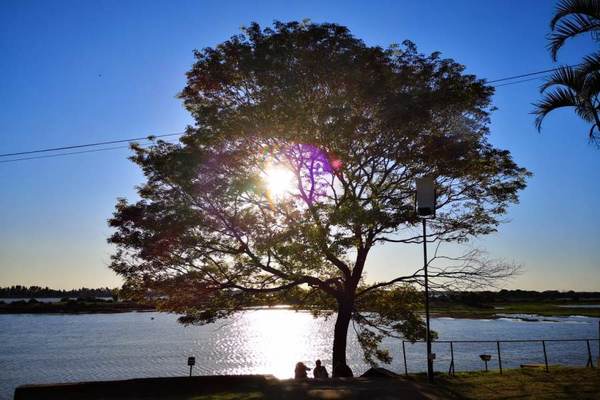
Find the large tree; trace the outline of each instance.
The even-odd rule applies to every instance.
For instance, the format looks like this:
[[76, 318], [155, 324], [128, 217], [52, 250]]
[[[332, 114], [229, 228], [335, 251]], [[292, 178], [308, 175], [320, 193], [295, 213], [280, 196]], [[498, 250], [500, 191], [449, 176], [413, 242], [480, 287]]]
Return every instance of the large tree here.
[[[401, 335], [413, 340], [424, 336], [423, 324], [417, 309], [421, 294], [407, 284], [422, 282], [422, 270], [384, 282], [367, 282], [364, 278], [371, 249], [385, 243], [408, 244], [423, 243], [414, 209], [415, 179], [429, 174], [437, 177], [437, 218], [429, 224], [428, 242], [463, 242], [474, 236], [494, 232], [509, 204], [517, 202], [517, 192], [524, 188], [528, 172], [514, 163], [508, 151], [494, 148], [487, 139], [493, 89], [474, 76], [464, 74], [464, 67], [435, 53], [428, 56], [419, 53], [411, 42], [385, 49], [367, 45], [338, 24], [275, 23], [273, 28], [262, 29], [255, 23], [223, 44], [195, 52], [196, 62], [187, 75], [187, 85], [180, 95], [195, 121], [178, 144], [160, 142], [147, 149], [136, 146], [133, 160], [142, 168], [147, 180], [139, 189], [140, 200], [133, 204], [121, 199], [109, 224], [117, 230], [108, 240], [118, 247], [110, 267], [125, 279], [126, 292], [141, 299], [155, 298], [162, 309], [185, 314], [181, 319], [185, 323], [211, 322], [250, 305], [290, 298], [298, 306], [335, 314], [332, 362], [335, 367], [346, 362], [346, 343], [349, 324], [353, 321], [367, 358], [389, 361], [389, 356], [377, 346], [384, 335]], [[470, 254], [458, 267], [432, 270], [433, 277], [459, 279], [467, 283], [500, 276], [507, 270], [475, 260]]]

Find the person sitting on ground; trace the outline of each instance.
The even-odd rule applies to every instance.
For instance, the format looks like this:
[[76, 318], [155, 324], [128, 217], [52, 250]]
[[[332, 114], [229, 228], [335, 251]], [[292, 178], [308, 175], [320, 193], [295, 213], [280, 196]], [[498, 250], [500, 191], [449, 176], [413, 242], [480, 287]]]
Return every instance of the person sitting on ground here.
[[316, 360], [316, 366], [313, 371], [314, 377], [314, 378], [319, 379], [325, 379], [329, 377], [328, 373], [325, 367], [321, 365], [321, 360]]
[[307, 373], [310, 369], [302, 362], [298, 362], [295, 367], [295, 371], [294, 378], [297, 379], [306, 379], [307, 377]]
[[353, 374], [351, 369], [344, 363], [339, 363], [335, 365], [333, 377], [343, 377], [341, 378], [349, 377], [353, 377]]

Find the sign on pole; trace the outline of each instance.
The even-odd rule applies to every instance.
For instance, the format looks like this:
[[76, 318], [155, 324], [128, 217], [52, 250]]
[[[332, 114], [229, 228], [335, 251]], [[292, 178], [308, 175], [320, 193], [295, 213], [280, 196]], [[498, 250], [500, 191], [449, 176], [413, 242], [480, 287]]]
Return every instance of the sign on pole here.
[[193, 367], [195, 364], [195, 357], [188, 357], [187, 363], [190, 369], [189, 371], [189, 375], [191, 378], [192, 374]]
[[436, 205], [435, 182], [435, 178], [428, 176], [416, 180], [416, 184], [417, 194], [416, 198], [417, 206], [417, 213], [420, 218], [435, 218]]

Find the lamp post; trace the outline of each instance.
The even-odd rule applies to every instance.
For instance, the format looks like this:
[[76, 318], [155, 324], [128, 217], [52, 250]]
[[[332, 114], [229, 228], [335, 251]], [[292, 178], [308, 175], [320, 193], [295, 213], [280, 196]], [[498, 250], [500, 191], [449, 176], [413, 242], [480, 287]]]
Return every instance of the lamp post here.
[[430, 321], [429, 308], [428, 268], [426, 229], [426, 220], [435, 218], [436, 202], [435, 185], [435, 181], [433, 177], [424, 177], [416, 180], [416, 188], [417, 192], [416, 199], [417, 216], [422, 219], [423, 235], [424, 273], [425, 299], [426, 327], [427, 364], [427, 368], [428, 382], [433, 383], [433, 355], [431, 351]]

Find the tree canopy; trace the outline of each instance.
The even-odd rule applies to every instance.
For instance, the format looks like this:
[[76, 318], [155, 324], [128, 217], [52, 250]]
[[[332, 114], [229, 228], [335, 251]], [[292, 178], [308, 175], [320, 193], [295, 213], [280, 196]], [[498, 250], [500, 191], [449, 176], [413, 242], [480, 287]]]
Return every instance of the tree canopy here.
[[[338, 364], [345, 362], [347, 328], [352, 320], [367, 358], [389, 361], [389, 356], [377, 346], [384, 335], [400, 335], [412, 339], [424, 337], [423, 323], [417, 311], [421, 296], [411, 284], [421, 283], [422, 270], [384, 282], [366, 282], [364, 276], [370, 250], [385, 243], [407, 244], [422, 243], [414, 206], [415, 179], [427, 175], [437, 177], [437, 218], [429, 224], [428, 242], [464, 242], [474, 236], [494, 232], [510, 204], [515, 203], [529, 173], [513, 161], [509, 151], [495, 148], [488, 142], [492, 87], [464, 71], [463, 66], [438, 54], [422, 55], [411, 41], [385, 48], [369, 46], [352, 35], [346, 27], [328, 23], [276, 22], [271, 29], [252, 24], [220, 45], [195, 52], [196, 62], [187, 74], [187, 84], [179, 96], [196, 121], [176, 145], [159, 141], [149, 149], [136, 146], [133, 161], [141, 167], [147, 180], [139, 189], [140, 200], [132, 204], [121, 198], [110, 224], [116, 231], [108, 240], [118, 248], [110, 267], [125, 279], [125, 288], [137, 299], [155, 297], [162, 309], [183, 313], [182, 322], [211, 322], [254, 303], [277, 302], [290, 295], [297, 306], [336, 314], [333, 350], [334, 375]], [[466, 257], [458, 268], [434, 270], [433, 277], [470, 280], [477, 276], [490, 277], [500, 271], [483, 263], [475, 265]]]

